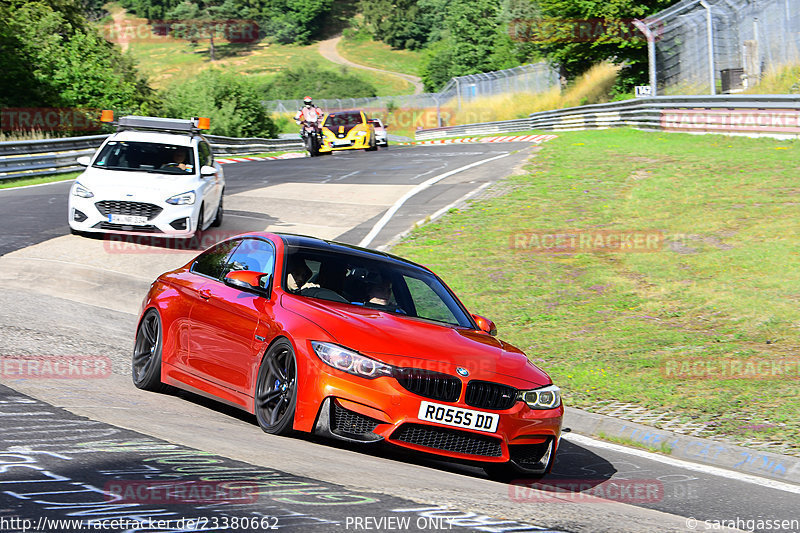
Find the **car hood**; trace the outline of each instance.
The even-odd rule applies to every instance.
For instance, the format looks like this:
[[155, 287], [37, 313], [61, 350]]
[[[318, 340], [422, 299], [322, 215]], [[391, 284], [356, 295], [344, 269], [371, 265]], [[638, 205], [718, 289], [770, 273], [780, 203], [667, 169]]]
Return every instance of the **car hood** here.
[[285, 309], [298, 314], [315, 323], [333, 337], [338, 344], [371, 356], [394, 366], [421, 368], [457, 375], [456, 367], [469, 371], [469, 379], [496, 381], [499, 374], [504, 377], [503, 382], [519, 388], [532, 388], [550, 384], [551, 380], [547, 373], [530, 363], [525, 354], [513, 346], [487, 334], [464, 328], [450, 327], [419, 319], [411, 318], [362, 307], [284, 294], [281, 299], [281, 304]]
[[131, 201], [163, 201], [170, 196], [193, 190], [196, 188], [197, 177], [192, 175], [172, 175], [133, 171], [116, 171], [90, 167], [76, 179], [83, 185], [90, 190], [98, 200], [109, 199], [123, 199]]

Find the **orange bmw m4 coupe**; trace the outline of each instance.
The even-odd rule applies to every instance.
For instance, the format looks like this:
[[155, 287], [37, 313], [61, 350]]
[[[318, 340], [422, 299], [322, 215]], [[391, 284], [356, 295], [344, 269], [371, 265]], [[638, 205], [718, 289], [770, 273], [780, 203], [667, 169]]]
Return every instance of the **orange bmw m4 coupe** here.
[[221, 401], [253, 413], [265, 433], [307, 432], [359, 443], [383, 442], [452, 460], [477, 464], [493, 475], [544, 474], [551, 468], [559, 441], [563, 411], [559, 388], [518, 349], [496, 338], [496, 328], [490, 320], [470, 313], [444, 282], [427, 268], [389, 254], [305, 236], [265, 233], [249, 233], [230, 238], [203, 252], [186, 265], [157, 278], [143, 302], [131, 367], [135, 386], [156, 392], [170, 385]]

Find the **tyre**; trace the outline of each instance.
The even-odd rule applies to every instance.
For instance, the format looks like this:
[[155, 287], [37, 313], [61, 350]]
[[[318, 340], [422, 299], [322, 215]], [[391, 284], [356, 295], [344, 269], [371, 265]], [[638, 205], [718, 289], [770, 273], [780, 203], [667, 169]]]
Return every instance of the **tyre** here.
[[[210, 226], [217, 227], [221, 226], [223, 220], [224, 212], [223, 200], [223, 196], [221, 196], [214, 220]], [[223, 193], [224, 195], [224, 190]]]
[[297, 399], [297, 378], [296, 357], [293, 349], [288, 340], [282, 339], [273, 344], [268, 350], [262, 361], [257, 378], [255, 401], [255, 414], [259, 425], [264, 432], [276, 435], [287, 435], [292, 433], [292, 427]]
[[135, 386], [140, 389], [156, 392], [160, 392], [166, 389], [165, 385], [160, 381], [163, 340], [161, 320], [158, 311], [153, 308], [146, 312], [141, 321], [137, 332], [132, 361], [132, 379]]
[[203, 249], [203, 237], [204, 215], [204, 203], [200, 208], [197, 225], [194, 235], [191, 238], [191, 248], [194, 249], [199, 250]]
[[365, 148], [365, 151], [376, 151], [377, 149], [377, 145], [374, 137], [372, 137], [370, 141], [370, 143], [369, 147]]

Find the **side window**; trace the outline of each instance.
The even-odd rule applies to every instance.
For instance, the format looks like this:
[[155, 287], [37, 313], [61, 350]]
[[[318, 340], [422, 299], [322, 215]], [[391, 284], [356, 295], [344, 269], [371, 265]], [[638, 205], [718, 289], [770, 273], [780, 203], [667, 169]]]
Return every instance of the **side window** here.
[[270, 242], [259, 239], [244, 239], [228, 259], [223, 270], [223, 276], [231, 271], [240, 270], [246, 270], [270, 274], [270, 279], [274, 273], [275, 257], [275, 251], [273, 246]]
[[223, 242], [205, 252], [194, 262], [191, 268], [192, 272], [208, 276], [217, 279], [221, 279], [228, 255], [241, 241], [237, 240]]
[[207, 142], [201, 141], [198, 146], [199, 156], [199, 163], [201, 167], [207, 165], [211, 165], [213, 161], [212, 160], [210, 147]]
[[418, 317], [457, 325], [458, 321], [445, 303], [427, 283], [421, 279], [405, 276], [403, 276], [416, 309], [416, 313]]

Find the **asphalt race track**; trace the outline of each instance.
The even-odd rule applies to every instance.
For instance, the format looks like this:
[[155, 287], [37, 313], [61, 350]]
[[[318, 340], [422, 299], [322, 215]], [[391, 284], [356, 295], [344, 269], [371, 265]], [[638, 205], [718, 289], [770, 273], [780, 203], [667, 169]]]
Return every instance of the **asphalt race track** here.
[[[41, 525], [40, 531], [76, 530], [39, 520], [124, 518], [136, 521], [104, 530], [195, 531], [239, 530], [358, 531], [711, 531], [702, 521], [799, 519], [800, 487], [775, 481], [752, 479], [733, 472], [723, 475], [667, 458], [657, 460], [568, 433], [562, 441], [553, 473], [543, 480], [553, 491], [543, 492], [487, 480], [481, 469], [408, 454], [392, 448], [354, 446], [310, 437], [284, 438], [263, 434], [252, 416], [186, 393], [156, 394], [139, 391], [129, 381], [129, 360], [140, 302], [150, 282], [161, 272], [185, 263], [198, 252], [156, 245], [130, 249], [102, 239], [68, 235], [66, 220], [67, 182], [0, 191], [0, 291], [1, 357], [39, 356], [43, 359], [77, 355], [108, 359], [112, 372], [101, 379], [12, 379], [0, 373], [0, 531], [20, 531]], [[373, 153], [345, 152], [326, 157], [226, 164], [225, 221], [215, 237], [262, 229], [311, 234], [357, 244], [372, 234], [369, 247], [385, 246], [412, 225], [469, 197], [480, 197], [490, 184], [518, 170], [538, 147], [523, 143], [393, 147]], [[187, 490], [214, 487], [226, 497], [168, 499], [166, 491], [148, 499], [134, 491], [146, 482], [176, 482]], [[115, 502], [112, 489], [134, 494]], [[603, 502], [586, 495], [605, 496]]]

